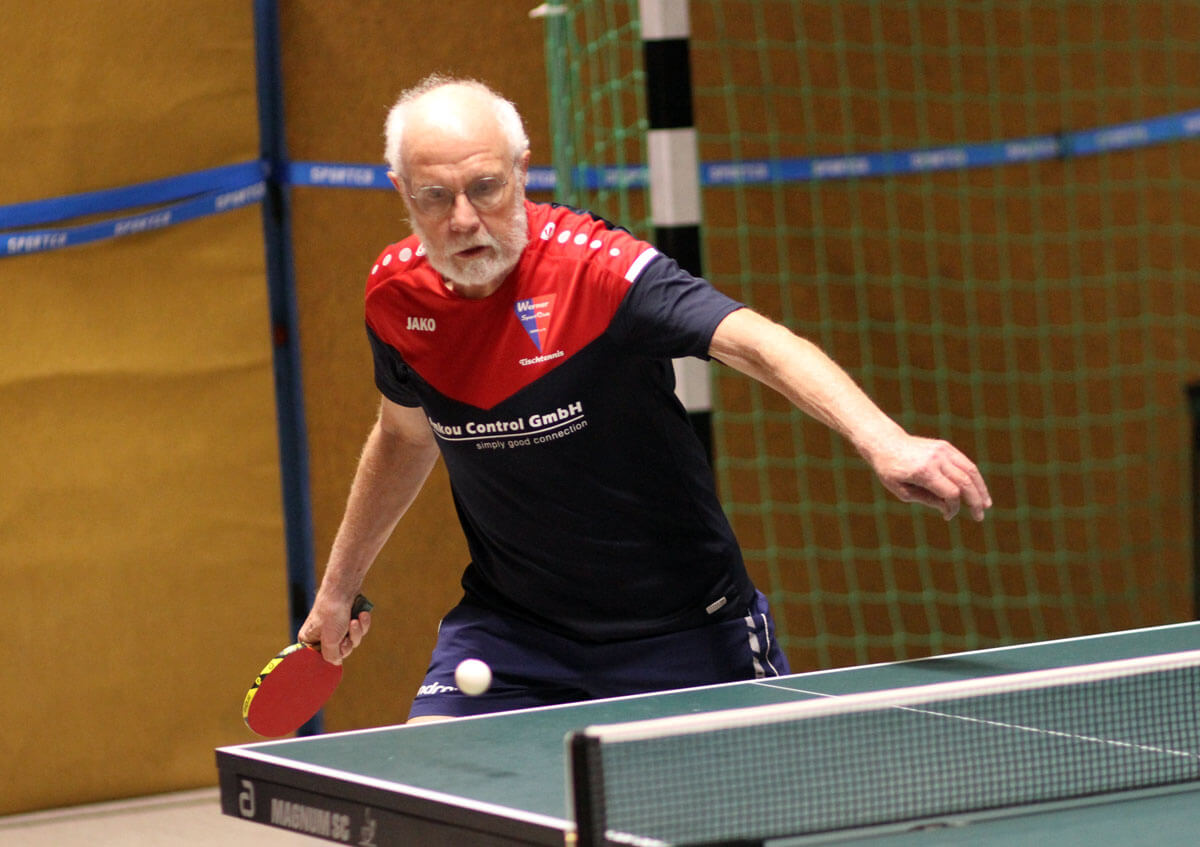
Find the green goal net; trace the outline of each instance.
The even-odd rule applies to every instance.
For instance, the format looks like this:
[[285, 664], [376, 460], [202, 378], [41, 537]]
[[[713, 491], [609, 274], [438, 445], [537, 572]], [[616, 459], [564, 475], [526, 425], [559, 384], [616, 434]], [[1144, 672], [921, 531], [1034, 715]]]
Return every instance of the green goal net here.
[[[1174, 2], [800, 2], [796, 0], [692, 0], [690, 7], [693, 93], [703, 175], [705, 275], [720, 289], [820, 344], [911, 432], [948, 438], [979, 462], [997, 503], [986, 522], [952, 521], [891, 499], [851, 448], [770, 391], [724, 367], [714, 367], [714, 443], [720, 491], [755, 579], [772, 600], [783, 642], [796, 668], [837, 666], [1171, 622], [1192, 616], [1190, 438], [1185, 385], [1200, 376], [1200, 99], [1200, 7]], [[560, 199], [589, 207], [649, 238], [640, 172], [644, 119], [636, 2], [571, 0], [547, 43], [553, 110], [567, 119], [556, 135], [556, 165], [574, 175]]]

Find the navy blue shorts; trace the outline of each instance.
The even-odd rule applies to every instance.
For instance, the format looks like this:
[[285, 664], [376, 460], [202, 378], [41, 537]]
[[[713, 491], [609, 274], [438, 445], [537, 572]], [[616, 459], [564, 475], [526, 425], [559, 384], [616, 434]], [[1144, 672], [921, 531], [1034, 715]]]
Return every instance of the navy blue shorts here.
[[[409, 717], [436, 715], [455, 717], [782, 675], [790, 672], [785, 656], [776, 641], [773, 621], [764, 595], [756, 593], [755, 602], [743, 617], [676, 633], [611, 643], [580, 642], [464, 601], [442, 620], [429, 669], [413, 703]], [[485, 694], [472, 697], [459, 692], [454, 679], [455, 667], [466, 658], [480, 658], [492, 668], [493, 684]]]

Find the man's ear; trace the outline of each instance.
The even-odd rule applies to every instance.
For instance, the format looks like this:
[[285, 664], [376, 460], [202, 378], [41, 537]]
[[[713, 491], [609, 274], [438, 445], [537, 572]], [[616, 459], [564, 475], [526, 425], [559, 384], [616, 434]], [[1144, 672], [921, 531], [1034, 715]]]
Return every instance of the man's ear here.
[[396, 190], [403, 195], [407, 193], [401, 180], [395, 172], [388, 170], [387, 175], [389, 180]]

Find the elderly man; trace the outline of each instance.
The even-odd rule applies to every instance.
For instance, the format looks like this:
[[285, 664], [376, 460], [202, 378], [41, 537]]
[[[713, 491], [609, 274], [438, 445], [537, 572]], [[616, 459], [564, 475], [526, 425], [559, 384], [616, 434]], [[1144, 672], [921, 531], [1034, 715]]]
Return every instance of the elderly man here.
[[[462, 578], [464, 598], [442, 621], [427, 677], [414, 700], [409, 719], [430, 719], [781, 674], [788, 671], [765, 599], [747, 576], [736, 540], [719, 504], [706, 458], [673, 391], [672, 356], [710, 357], [765, 383], [849, 440], [895, 496], [937, 507], [948, 520], [963, 506], [979, 521], [992, 503], [977, 467], [950, 443], [910, 436], [875, 405], [840, 368], [813, 345], [725, 296], [631, 234], [585, 213], [524, 198], [530, 146], [516, 108], [481, 83], [434, 76], [403, 94], [386, 120], [386, 153], [392, 181], [407, 206], [414, 235], [385, 249], [368, 274], [365, 317], [383, 403], [368, 438], [317, 597], [301, 632], [335, 662], [350, 654], [369, 628], [369, 614], [348, 623], [350, 606], [372, 562], [442, 455], [471, 557]], [[469, 656], [491, 665], [494, 683], [483, 696], [467, 697], [454, 685], [455, 666]]]

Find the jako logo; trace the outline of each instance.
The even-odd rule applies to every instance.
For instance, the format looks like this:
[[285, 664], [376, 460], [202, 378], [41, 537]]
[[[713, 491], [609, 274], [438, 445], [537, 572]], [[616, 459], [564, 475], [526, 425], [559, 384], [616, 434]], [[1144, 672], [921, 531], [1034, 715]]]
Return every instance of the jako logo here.
[[407, 320], [407, 329], [412, 331], [433, 332], [436, 330], [436, 321], [432, 318], [428, 318], [409, 316]]

